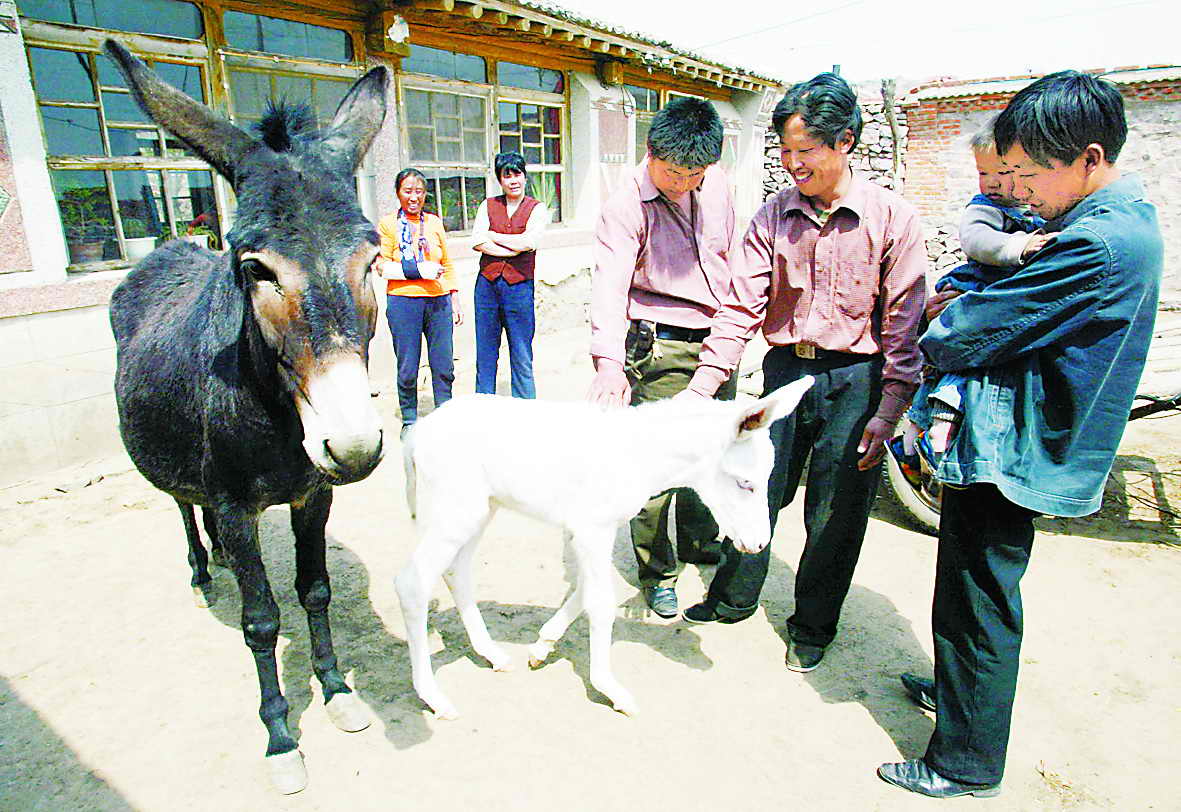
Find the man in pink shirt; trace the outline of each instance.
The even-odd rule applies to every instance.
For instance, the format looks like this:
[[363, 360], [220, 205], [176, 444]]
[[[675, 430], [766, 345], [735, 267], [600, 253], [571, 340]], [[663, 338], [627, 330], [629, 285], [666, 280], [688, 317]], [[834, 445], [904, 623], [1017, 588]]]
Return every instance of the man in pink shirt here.
[[[721, 155], [724, 128], [712, 104], [697, 98], [677, 98], [655, 114], [648, 137], [648, 156], [605, 205], [597, 225], [591, 311], [591, 353], [596, 371], [587, 399], [605, 406], [623, 406], [671, 397], [685, 389], [696, 368], [701, 344], [732, 281], [728, 261], [735, 235], [733, 198], [727, 178], [717, 164]], [[692, 490], [675, 491], [676, 543], [669, 537], [668, 522], [674, 491], [655, 496], [631, 524], [641, 590], [650, 608], [663, 618], [677, 616], [675, 582], [685, 560], [716, 561], [716, 552], [701, 549], [715, 540], [720, 529]], [[720, 375], [709, 395], [732, 400], [736, 386], [728, 371]]]
[[[772, 529], [781, 508], [791, 502], [810, 454], [804, 509], [807, 538], [795, 579], [795, 611], [788, 621], [787, 668], [804, 673], [815, 668], [835, 635], [841, 607], [850, 586], [878, 482], [884, 446], [916, 389], [920, 365], [917, 331], [925, 300], [926, 250], [916, 209], [897, 194], [855, 176], [848, 161], [863, 124], [854, 92], [838, 75], [826, 73], [791, 88], [773, 112], [773, 126], [780, 135], [782, 162], [796, 183], [769, 200], [752, 220], [734, 263], [734, 286], [715, 318], [688, 391], [710, 397], [737, 365], [746, 342], [761, 327], [771, 348], [763, 363], [765, 391], [770, 392], [807, 374], [817, 379], [794, 413], [771, 428], [777, 457], [768, 487]], [[684, 617], [691, 622], [734, 622], [754, 614], [771, 555], [769, 547], [757, 555], [742, 555], [724, 543], [723, 560], [703, 602], [685, 610]]]

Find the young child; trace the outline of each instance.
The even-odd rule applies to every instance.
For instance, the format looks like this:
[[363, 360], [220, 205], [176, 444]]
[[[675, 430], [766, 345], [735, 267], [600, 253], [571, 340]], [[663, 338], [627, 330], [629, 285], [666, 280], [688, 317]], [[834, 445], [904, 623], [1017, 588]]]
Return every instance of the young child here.
[[[935, 290], [979, 291], [996, 281], [1006, 278], [1047, 243], [1051, 236], [1043, 232], [1045, 223], [1041, 218], [1018, 207], [1012, 196], [1012, 182], [1009, 171], [997, 154], [991, 122], [970, 141], [978, 173], [980, 193], [974, 196], [965, 208], [959, 232], [961, 246], [969, 261], [953, 269], [936, 282]], [[924, 367], [922, 383], [909, 409], [903, 436], [891, 441], [891, 448], [908, 477], [917, 476], [916, 445], [934, 466], [949, 446], [962, 416], [960, 407], [964, 377], [953, 373], [941, 374], [933, 367]]]

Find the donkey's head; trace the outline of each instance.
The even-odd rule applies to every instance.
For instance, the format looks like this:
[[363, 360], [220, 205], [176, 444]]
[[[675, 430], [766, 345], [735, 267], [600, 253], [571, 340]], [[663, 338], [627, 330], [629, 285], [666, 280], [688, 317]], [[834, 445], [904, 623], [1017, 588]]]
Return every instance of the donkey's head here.
[[770, 525], [768, 507], [768, 482], [774, 462], [774, 452], [769, 431], [772, 423], [790, 414], [815, 380], [810, 376], [806, 376], [753, 403], [735, 404], [720, 429], [722, 436], [712, 438], [717, 444], [708, 459], [703, 461], [691, 485], [718, 523], [722, 533], [730, 538], [741, 553], [757, 553], [770, 541]]
[[341, 102], [329, 127], [319, 131], [309, 109], [273, 106], [258, 127], [259, 136], [253, 136], [166, 83], [118, 42], [108, 40], [104, 49], [122, 70], [138, 103], [152, 119], [186, 143], [231, 183], [238, 198], [234, 226], [227, 236], [231, 266], [256, 330], [249, 330], [264, 345], [255, 349], [274, 366], [285, 390], [294, 400], [304, 431], [303, 446], [311, 462], [337, 484], [363, 479], [375, 468], [382, 455], [382, 423], [371, 401], [367, 373], [367, 349], [374, 332], [377, 309], [369, 268], [379, 248], [376, 230], [359, 208], [352, 176], [384, 120], [387, 69], [376, 68], [357, 81]]

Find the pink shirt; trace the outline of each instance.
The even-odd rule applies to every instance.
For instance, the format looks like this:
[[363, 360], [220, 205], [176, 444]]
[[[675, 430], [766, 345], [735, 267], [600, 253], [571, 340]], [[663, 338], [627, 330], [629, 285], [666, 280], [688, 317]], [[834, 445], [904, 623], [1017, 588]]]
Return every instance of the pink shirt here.
[[808, 201], [793, 187], [783, 189], [757, 212], [735, 257], [733, 288], [716, 317], [700, 355], [700, 364], [688, 388], [711, 396], [739, 363], [744, 345], [761, 326], [769, 345], [807, 343], [826, 350], [870, 355], [884, 353], [883, 392], [877, 416], [894, 423], [906, 408], [917, 385], [921, 363], [916, 334], [926, 299], [927, 252], [915, 207], [900, 196], [854, 175], [851, 187], [822, 226]]
[[624, 363], [624, 341], [630, 320], [646, 320], [688, 328], [707, 328], [730, 287], [729, 257], [735, 238], [733, 197], [725, 173], [717, 164], [707, 169], [700, 187], [689, 193], [690, 210], [663, 197], [650, 178], [646, 159], [604, 205], [596, 230], [594, 252], [596, 265], [592, 280], [591, 315], [591, 355]]

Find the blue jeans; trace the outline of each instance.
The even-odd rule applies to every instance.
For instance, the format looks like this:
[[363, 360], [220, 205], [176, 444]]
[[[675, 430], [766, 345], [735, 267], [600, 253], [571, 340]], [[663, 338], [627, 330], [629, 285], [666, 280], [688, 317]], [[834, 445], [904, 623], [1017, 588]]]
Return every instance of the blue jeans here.
[[397, 365], [397, 387], [403, 425], [415, 423], [418, 410], [417, 379], [421, 356], [422, 339], [425, 334], [431, 374], [434, 403], [436, 408], [451, 399], [454, 376], [453, 321], [450, 295], [419, 297], [388, 295], [386, 314], [392, 338]]
[[476, 378], [475, 389], [477, 393], [495, 394], [497, 371], [502, 331], [507, 334], [511, 375], [511, 393], [514, 398], [535, 398], [532, 343], [535, 331], [534, 296], [534, 280], [527, 280], [510, 285], [501, 276], [492, 282], [478, 274], [474, 290], [474, 324], [476, 344]]

